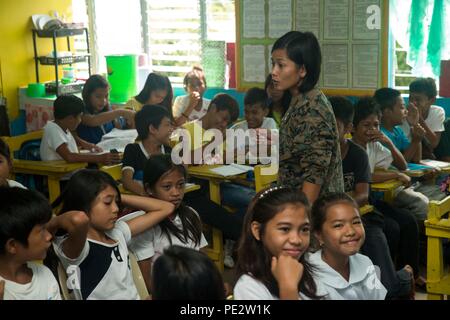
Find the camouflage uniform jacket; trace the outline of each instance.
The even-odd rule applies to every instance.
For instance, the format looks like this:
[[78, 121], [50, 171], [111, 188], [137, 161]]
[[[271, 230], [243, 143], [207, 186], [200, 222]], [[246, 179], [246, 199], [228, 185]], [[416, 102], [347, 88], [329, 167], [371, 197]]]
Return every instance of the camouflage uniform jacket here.
[[292, 100], [289, 108], [281, 121], [280, 130], [280, 162], [278, 183], [300, 189], [305, 181], [321, 186], [320, 195], [331, 192], [344, 192], [344, 188], [341, 156], [336, 121], [330, 103], [322, 92], [316, 88], [304, 94], [300, 94]]

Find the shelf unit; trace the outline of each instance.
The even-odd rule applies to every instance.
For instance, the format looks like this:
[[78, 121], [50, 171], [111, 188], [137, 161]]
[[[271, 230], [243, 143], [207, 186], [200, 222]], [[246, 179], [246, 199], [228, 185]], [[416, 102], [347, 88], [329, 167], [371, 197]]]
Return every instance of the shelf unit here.
[[[46, 86], [46, 90], [51, 89], [57, 95], [80, 92], [84, 84], [77, 82], [64, 85], [59, 83], [59, 67], [63, 65], [70, 65], [82, 62], [88, 62], [88, 67], [89, 77], [91, 74], [91, 63], [88, 28], [62, 28], [64, 29], [50, 30], [39, 30], [33, 29], [32, 31], [36, 77], [36, 82], [39, 82], [39, 64], [46, 66], [55, 66], [55, 85], [47, 84]], [[71, 37], [85, 34], [85, 38], [87, 50], [87, 54], [83, 55], [74, 55], [66, 57], [57, 57], [57, 45], [56, 40], [57, 38], [66, 37], [67, 41], [67, 48], [69, 52], [71, 51], [70, 40]], [[43, 56], [38, 56], [37, 38], [51, 38], [53, 43], [53, 57]]]

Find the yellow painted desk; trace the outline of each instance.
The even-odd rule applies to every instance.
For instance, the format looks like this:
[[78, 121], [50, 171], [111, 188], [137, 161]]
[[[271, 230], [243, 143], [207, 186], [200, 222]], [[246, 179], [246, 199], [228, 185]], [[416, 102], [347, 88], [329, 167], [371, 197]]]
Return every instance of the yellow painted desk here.
[[373, 211], [374, 209], [372, 205], [364, 205], [364, 206], [359, 208], [360, 214], [362, 216]]
[[195, 177], [208, 180], [209, 181], [210, 195], [210, 199], [220, 205], [221, 204], [220, 187], [220, 183], [228, 180], [239, 179], [245, 179], [246, 174], [241, 174], [230, 176], [225, 177], [214, 172], [209, 170], [223, 165], [199, 165], [197, 166], [189, 166], [188, 171], [189, 175]]
[[382, 183], [375, 183], [371, 184], [371, 190], [374, 191], [384, 192], [384, 200], [389, 203], [392, 203], [393, 199], [394, 199], [395, 191], [398, 187], [402, 186], [402, 183], [398, 180], [389, 180]]
[[66, 175], [77, 170], [85, 168], [87, 165], [87, 163], [68, 163], [64, 160], [50, 161], [39, 161], [23, 160], [13, 159], [12, 162], [14, 170], [14, 173], [31, 174], [46, 176], [48, 181], [49, 195], [49, 202], [51, 203], [59, 196], [60, 192], [60, 187], [59, 183], [61, 178]]

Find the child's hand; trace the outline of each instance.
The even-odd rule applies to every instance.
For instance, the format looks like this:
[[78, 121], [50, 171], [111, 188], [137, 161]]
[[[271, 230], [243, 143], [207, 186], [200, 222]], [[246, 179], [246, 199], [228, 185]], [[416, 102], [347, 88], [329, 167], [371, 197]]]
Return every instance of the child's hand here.
[[414, 126], [418, 124], [419, 122], [420, 114], [419, 116], [419, 111], [417, 107], [413, 102], [409, 103], [407, 111], [407, 120], [410, 126]]
[[421, 141], [425, 135], [425, 129], [419, 124], [416, 125], [412, 127], [411, 128], [411, 132], [412, 140], [419, 141]]
[[299, 261], [290, 256], [286, 255], [281, 255], [277, 258], [272, 256], [271, 269], [272, 273], [277, 281], [280, 288], [288, 288], [296, 291], [298, 297], [298, 284], [303, 276], [304, 267]]
[[135, 126], [134, 122], [135, 118], [135, 111], [126, 109], [121, 109], [120, 116], [122, 116], [126, 121], [127, 127], [130, 128], [134, 128]]
[[191, 110], [197, 106], [201, 98], [200, 92], [194, 91], [189, 95], [189, 106], [191, 109]]
[[372, 136], [371, 141], [377, 141], [389, 147], [390, 146], [392, 145], [392, 141], [382, 132], [378, 130], [377, 130], [373, 132]]
[[0, 280], [0, 300], [4, 300], [5, 282], [4, 280]]
[[103, 149], [94, 144], [90, 144], [89, 149], [92, 152], [103, 152]]
[[114, 153], [108, 152], [110, 153], [101, 154], [102, 158], [101, 162], [105, 163], [107, 165], [111, 165], [116, 164], [121, 162], [121, 158], [119, 153]]
[[398, 171], [397, 178], [398, 180], [403, 183], [404, 186], [409, 186], [411, 182], [411, 178], [407, 175], [403, 173], [399, 172]]

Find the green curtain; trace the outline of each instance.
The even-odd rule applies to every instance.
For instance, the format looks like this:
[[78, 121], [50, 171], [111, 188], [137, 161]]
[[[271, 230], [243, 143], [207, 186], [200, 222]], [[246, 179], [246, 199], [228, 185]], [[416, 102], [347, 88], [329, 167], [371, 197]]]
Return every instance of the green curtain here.
[[427, 61], [431, 64], [434, 75], [439, 76], [440, 74], [440, 70], [441, 52], [445, 44], [444, 17], [444, 0], [435, 0], [434, 5], [431, 24], [430, 26], [428, 42], [427, 47]]
[[409, 41], [410, 45], [409, 58], [411, 62], [417, 62], [422, 48], [424, 43], [424, 21], [426, 13], [426, 10], [431, 0], [412, 0], [409, 21]]

